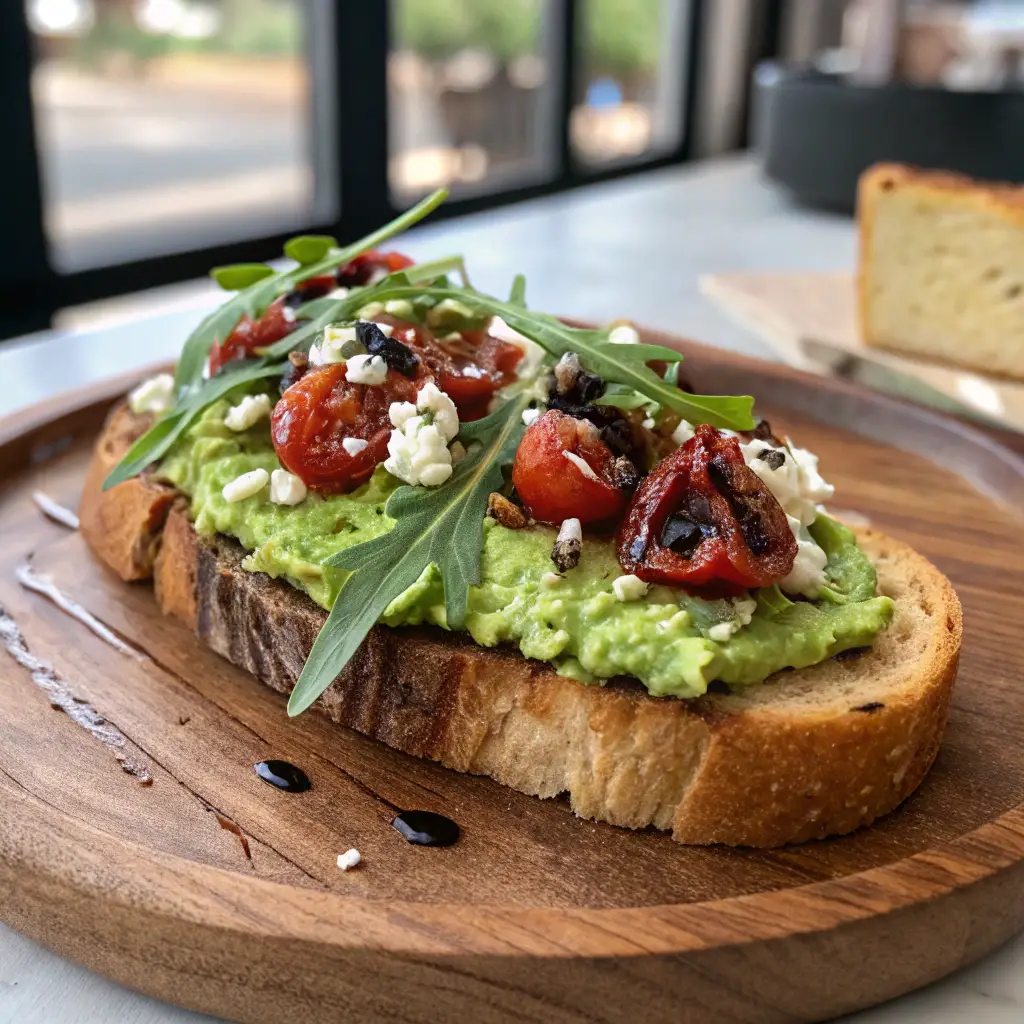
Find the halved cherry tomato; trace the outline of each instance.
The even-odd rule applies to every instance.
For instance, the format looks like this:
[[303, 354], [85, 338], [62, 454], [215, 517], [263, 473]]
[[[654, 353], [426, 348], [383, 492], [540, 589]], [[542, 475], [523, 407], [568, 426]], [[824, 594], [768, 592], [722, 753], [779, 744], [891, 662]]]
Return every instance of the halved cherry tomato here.
[[701, 588], [711, 586], [720, 595], [734, 594], [747, 588], [769, 586], [790, 573], [798, 549], [785, 513], [774, 496], [745, 463], [738, 442], [709, 425], [700, 425], [694, 437], [657, 465], [636, 490], [617, 537], [619, 565], [648, 583]]
[[286, 305], [282, 297], [273, 302], [261, 318], [255, 321], [245, 315], [224, 341], [213, 346], [210, 353], [210, 372], [215, 373], [230, 361], [254, 355], [256, 350], [273, 344], [288, 335], [296, 326], [292, 309]]
[[[621, 514], [626, 505], [628, 494], [611, 481], [610, 471], [614, 458], [613, 453], [599, 437], [593, 425], [550, 409], [526, 430], [514, 462], [512, 478], [516, 491], [531, 516], [540, 521], [557, 524], [568, 518], [577, 518], [583, 523], [609, 520]], [[591, 472], [585, 472], [568, 454], [583, 460]]]
[[376, 250], [368, 250], [338, 269], [335, 276], [338, 284], [347, 287], [356, 287], [368, 284], [376, 271], [382, 271], [386, 274], [394, 273], [414, 264], [412, 259], [398, 252], [382, 253]]
[[[271, 433], [274, 447], [283, 466], [301, 478], [308, 487], [322, 494], [346, 493], [366, 482], [376, 466], [387, 457], [387, 445], [392, 429], [388, 414], [391, 402], [414, 401], [423, 380], [413, 380], [389, 370], [384, 384], [378, 386], [350, 383], [345, 379], [346, 365], [338, 363], [311, 370], [285, 392], [274, 409], [271, 421]], [[356, 455], [349, 455], [342, 443], [345, 438], [366, 440], [368, 446]]]
[[380, 322], [390, 323], [394, 328], [393, 336], [413, 349], [435, 379], [438, 387], [449, 395], [457, 407], [462, 421], [479, 419], [487, 414], [490, 402], [496, 391], [512, 381], [523, 354], [520, 348], [493, 336], [482, 330], [460, 332], [457, 339], [439, 340], [426, 324], [418, 324], [385, 314], [375, 318]]

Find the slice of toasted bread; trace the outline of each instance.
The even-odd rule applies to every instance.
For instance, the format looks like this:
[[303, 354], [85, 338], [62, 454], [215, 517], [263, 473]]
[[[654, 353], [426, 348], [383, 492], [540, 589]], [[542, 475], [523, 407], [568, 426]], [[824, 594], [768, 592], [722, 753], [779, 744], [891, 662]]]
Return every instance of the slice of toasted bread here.
[[862, 335], [866, 344], [1024, 381], [1024, 187], [980, 183], [958, 175], [880, 163], [864, 173], [859, 182], [858, 213], [860, 236], [859, 305]]
[[[962, 637], [960, 607], [949, 583], [933, 566], [907, 547], [872, 531], [860, 530], [860, 540], [878, 567], [881, 591], [896, 599], [896, 618], [871, 649], [798, 671], [783, 672], [741, 694], [714, 693], [693, 701], [651, 698], [637, 681], [618, 679], [603, 687], [582, 685], [508, 649], [483, 649], [465, 636], [434, 629], [376, 629], [316, 706], [336, 721], [413, 755], [432, 759], [458, 771], [484, 774], [525, 793], [548, 798], [567, 791], [577, 814], [632, 828], [669, 828], [677, 841], [770, 847], [850, 831], [893, 809], [916, 788], [934, 760], [943, 732]], [[282, 694], [293, 686], [326, 613], [282, 581], [242, 569], [243, 550], [231, 539], [196, 537], [182, 505], [170, 512], [157, 568], [157, 587], [167, 611], [183, 616], [212, 648]], [[109, 551], [83, 519], [84, 538], [104, 559]]]

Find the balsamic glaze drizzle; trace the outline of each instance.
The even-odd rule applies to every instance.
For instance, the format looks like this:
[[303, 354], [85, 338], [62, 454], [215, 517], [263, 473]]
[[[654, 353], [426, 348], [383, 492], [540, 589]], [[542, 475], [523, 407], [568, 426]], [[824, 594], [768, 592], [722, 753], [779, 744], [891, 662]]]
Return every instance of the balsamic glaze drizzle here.
[[460, 828], [456, 822], [438, 813], [426, 811], [408, 810], [399, 813], [391, 822], [392, 826], [410, 843], [423, 846], [444, 847], [453, 845], [460, 838]]
[[301, 793], [311, 789], [311, 782], [304, 771], [290, 762], [274, 759], [257, 762], [253, 767], [256, 774], [265, 782], [283, 791], [293, 793]]

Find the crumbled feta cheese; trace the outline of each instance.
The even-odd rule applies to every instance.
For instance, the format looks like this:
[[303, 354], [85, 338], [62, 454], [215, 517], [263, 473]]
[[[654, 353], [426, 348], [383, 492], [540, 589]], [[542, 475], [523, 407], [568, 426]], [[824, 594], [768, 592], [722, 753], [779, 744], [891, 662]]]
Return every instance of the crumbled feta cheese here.
[[248, 395], [244, 397], [240, 403], [230, 408], [224, 419], [225, 425], [231, 430], [237, 432], [248, 430], [258, 422], [271, 414], [271, 403], [269, 395], [264, 394], [254, 396]]
[[269, 480], [269, 474], [265, 469], [259, 468], [242, 474], [224, 486], [222, 490], [222, 497], [229, 502], [238, 502], [254, 496], [260, 492], [267, 484]]
[[309, 363], [315, 367], [343, 362], [364, 350], [358, 340], [355, 327], [351, 325], [339, 325], [335, 324], [325, 327], [320, 345], [313, 345], [309, 352]]
[[419, 412], [432, 414], [432, 421], [438, 428], [447, 441], [453, 440], [459, 432], [459, 421], [456, 406], [449, 396], [441, 390], [432, 381], [425, 384], [417, 394], [416, 408]]
[[608, 338], [609, 342], [615, 344], [638, 344], [641, 340], [638, 332], [631, 324], [619, 324], [610, 331]]
[[723, 642], [727, 640], [744, 626], [749, 625], [757, 606], [757, 600], [749, 595], [733, 599], [732, 604], [732, 618], [710, 627], [708, 631], [708, 637], [717, 642]]
[[629, 602], [639, 600], [647, 593], [648, 585], [634, 574], [618, 576], [612, 583], [614, 595], [621, 602]]
[[415, 404], [405, 401], [392, 403], [389, 407], [389, 418], [394, 428], [402, 428], [406, 422], [416, 416], [417, 412]]
[[825, 579], [823, 570], [827, 560], [826, 554], [814, 541], [807, 529], [818, 518], [820, 502], [833, 498], [834, 488], [823, 479], [818, 470], [818, 459], [813, 453], [788, 444], [782, 449], [758, 438], [740, 446], [746, 463], [776, 497], [785, 512], [798, 546], [798, 551], [792, 572], [779, 584], [784, 591], [813, 598], [819, 594]]
[[337, 866], [343, 871], [347, 871], [358, 866], [361, 861], [361, 854], [357, 849], [353, 848], [337, 856]]
[[346, 373], [346, 380], [353, 383], [375, 386], [383, 384], [387, 376], [388, 367], [384, 359], [380, 355], [358, 354], [347, 360]]
[[450, 451], [453, 465], [455, 465], [462, 461], [467, 456], [467, 451], [464, 445], [458, 441], [454, 441], [450, 447]]
[[342, 447], [349, 456], [354, 457], [358, 455], [368, 447], [368, 441], [360, 438], [351, 438], [347, 437], [342, 440]]
[[537, 408], [528, 408], [522, 412], [522, 421], [527, 427], [531, 426], [539, 419], [542, 414], [541, 410]]
[[557, 538], [558, 542], [576, 541], [581, 543], [582, 539], [582, 532], [581, 521], [577, 518], [571, 518], [564, 520], [561, 524]]
[[827, 556], [823, 549], [813, 540], [807, 528], [792, 516], [786, 516], [797, 542], [798, 549], [792, 570], [778, 585], [784, 592], [803, 595], [809, 598], [816, 598], [827, 580], [824, 571], [827, 560]]
[[393, 475], [415, 486], [439, 486], [452, 475], [453, 455], [446, 445], [458, 434], [459, 424], [457, 411], [452, 400], [431, 381], [420, 389], [415, 407], [410, 403], [392, 403], [389, 409], [389, 417], [395, 428], [388, 443], [389, 458], [384, 463], [385, 469]]
[[307, 487], [299, 477], [282, 469], [276, 469], [270, 475], [270, 501], [276, 504], [293, 506], [301, 503], [307, 495]]
[[164, 373], [148, 379], [136, 387], [129, 395], [129, 405], [132, 412], [139, 415], [150, 413], [158, 416], [168, 411], [174, 405], [174, 379], [172, 375]]
[[327, 294], [326, 298], [337, 300], [343, 299], [348, 297], [350, 289], [346, 287], [336, 287]]
[[682, 419], [671, 435], [672, 441], [679, 447], [695, 435], [694, 425]]
[[581, 457], [573, 452], [563, 451], [563, 456], [580, 470], [581, 473], [588, 479], [596, 481], [601, 480], [588, 463]]
[[649, 430], [653, 430], [656, 425], [655, 419], [651, 417], [647, 417], [642, 421], [642, 425], [645, 429]]

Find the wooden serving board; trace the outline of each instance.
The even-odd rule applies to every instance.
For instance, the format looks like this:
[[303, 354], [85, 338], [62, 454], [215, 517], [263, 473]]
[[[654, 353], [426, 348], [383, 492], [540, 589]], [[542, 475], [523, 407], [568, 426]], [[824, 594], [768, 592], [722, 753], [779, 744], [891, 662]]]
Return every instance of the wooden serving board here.
[[[928, 554], [953, 580], [965, 608], [965, 646], [946, 744], [924, 786], [900, 810], [853, 836], [773, 851], [682, 847], [655, 831], [635, 833], [576, 819], [562, 801], [542, 801], [402, 755], [312, 714], [289, 721], [281, 699], [199, 645], [177, 622], [160, 616], [148, 585], [124, 585], [93, 561], [76, 534], [42, 517], [32, 500], [34, 488], [74, 506], [87, 456], [106, 409], [129, 380], [74, 394], [0, 422], [0, 603], [20, 626], [32, 654], [50, 663], [127, 741], [122, 756], [149, 767], [151, 786], [122, 771], [109, 748], [54, 708], [26, 670], [0, 651], [0, 919], [46, 945], [140, 991], [238, 1022], [400, 1021], [675, 1022], [686, 1024], [818, 1021], [902, 994], [983, 956], [1024, 925], [1024, 518], [1024, 461], [989, 437], [934, 414], [836, 382], [681, 342], [691, 376], [703, 392], [754, 393], [773, 424], [816, 451], [838, 490], [834, 508], [866, 518]], [[42, 596], [18, 586], [14, 573], [27, 558], [135, 649], [121, 654]], [[394, 806], [440, 811], [458, 820], [464, 836], [448, 850], [408, 846], [389, 825]], [[252, 763], [270, 757], [288, 759], [307, 770], [314, 788], [302, 795], [281, 794], [255, 777]], [[358, 870], [342, 873], [335, 857], [354, 845], [364, 857]]]

